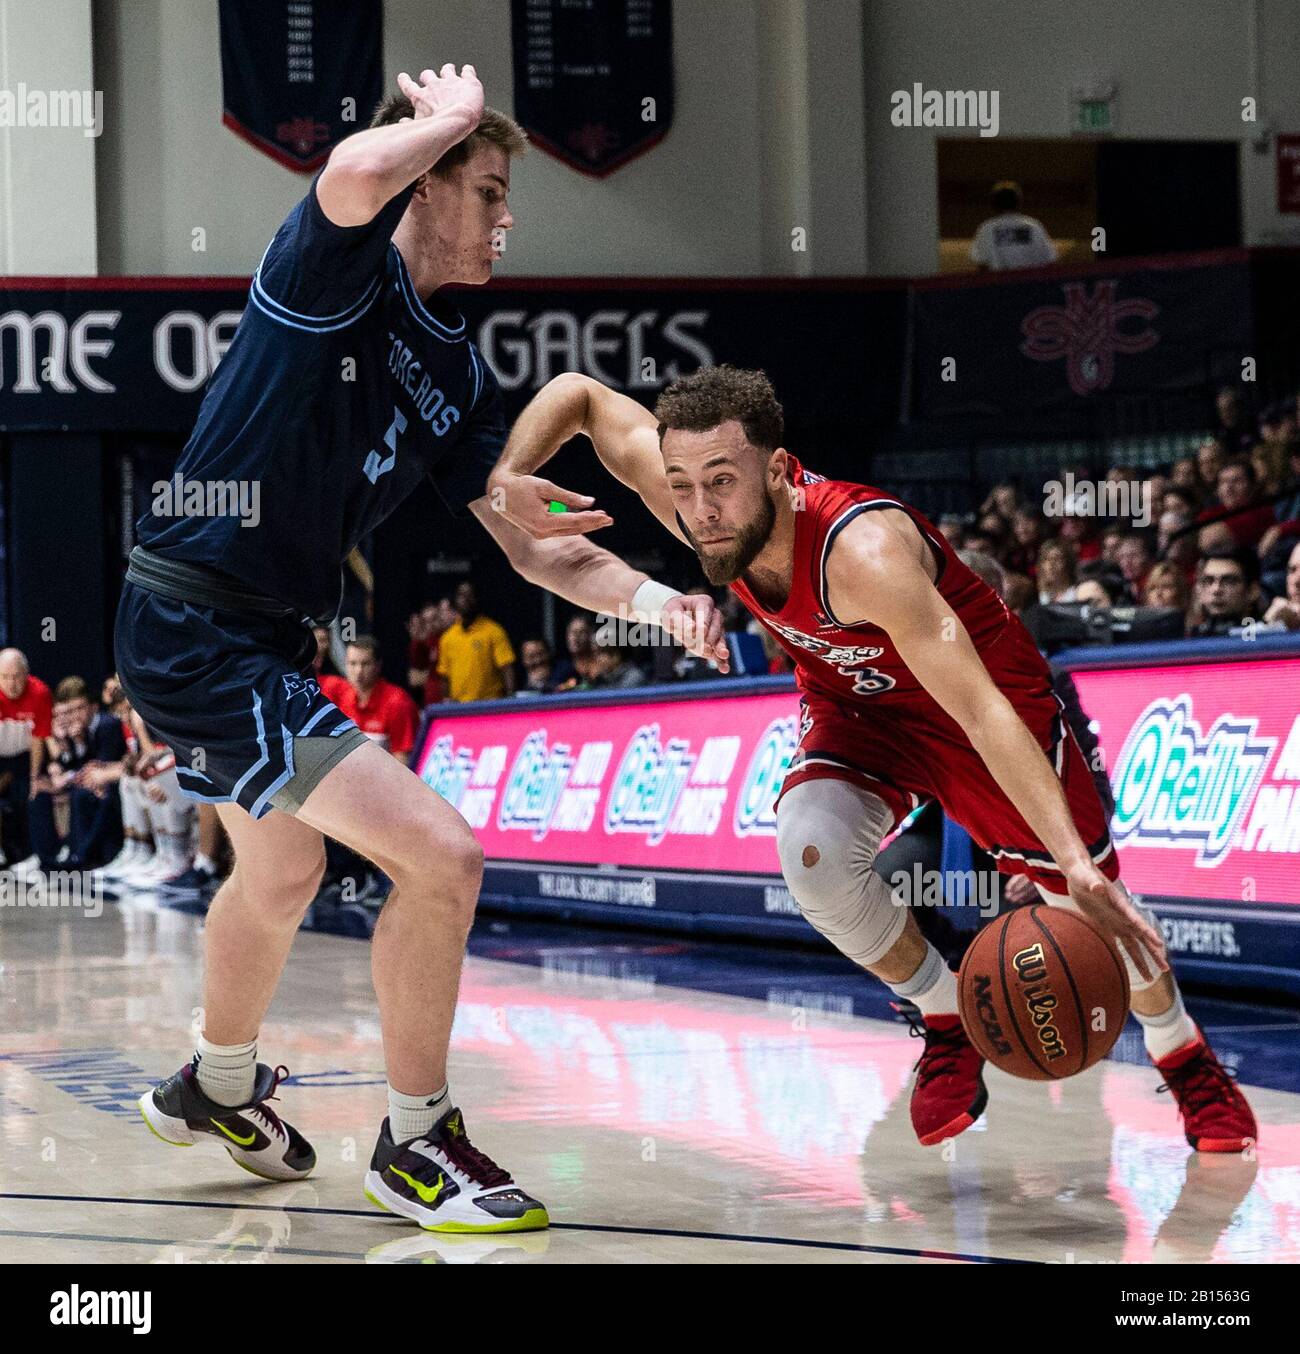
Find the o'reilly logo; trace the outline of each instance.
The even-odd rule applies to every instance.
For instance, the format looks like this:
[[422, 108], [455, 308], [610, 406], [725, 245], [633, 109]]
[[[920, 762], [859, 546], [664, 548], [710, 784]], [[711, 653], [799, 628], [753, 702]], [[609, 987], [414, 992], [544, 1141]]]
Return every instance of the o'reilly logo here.
[[133, 1334], [148, 1334], [151, 1330], [151, 1293], [147, 1291], [116, 1291], [82, 1290], [75, 1284], [66, 1290], [57, 1290], [51, 1294], [50, 1322], [54, 1325], [117, 1326], [131, 1326]]

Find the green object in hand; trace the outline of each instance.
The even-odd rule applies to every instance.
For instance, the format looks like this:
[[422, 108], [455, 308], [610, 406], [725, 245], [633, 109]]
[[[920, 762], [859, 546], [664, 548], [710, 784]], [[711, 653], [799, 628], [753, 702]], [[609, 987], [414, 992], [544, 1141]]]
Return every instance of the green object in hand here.
[[553, 513], [563, 513], [568, 511], [567, 506], [557, 500], [550, 500], [548, 504], [548, 512]]

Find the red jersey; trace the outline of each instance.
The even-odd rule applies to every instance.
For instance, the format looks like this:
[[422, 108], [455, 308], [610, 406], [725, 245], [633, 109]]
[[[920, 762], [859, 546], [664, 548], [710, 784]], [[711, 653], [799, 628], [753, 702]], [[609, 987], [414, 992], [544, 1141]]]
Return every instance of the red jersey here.
[[415, 703], [407, 693], [381, 677], [372, 689], [365, 705], [360, 705], [358, 693], [351, 684], [341, 679], [331, 682], [328, 689], [321, 683], [323, 693], [369, 737], [383, 741], [388, 750], [399, 755], [409, 753], [415, 741], [417, 714]]
[[994, 680], [1014, 701], [1017, 693], [1050, 697], [1051, 673], [1020, 621], [1010, 613], [998, 595], [958, 558], [950, 543], [921, 513], [881, 490], [866, 485], [831, 480], [806, 470], [792, 457], [792, 482], [804, 491], [803, 508], [795, 513], [794, 561], [791, 593], [780, 611], [767, 612], [741, 580], [731, 584], [733, 590], [794, 660], [799, 689], [891, 717], [913, 718], [957, 728], [903, 662], [887, 633], [876, 625], [833, 615], [826, 596], [825, 563], [839, 531], [864, 512], [892, 507], [907, 512], [934, 554], [937, 570], [935, 586], [960, 619]]
[[11, 757], [29, 754], [32, 738], [48, 738], [51, 734], [52, 698], [49, 687], [39, 679], [29, 675], [23, 693], [13, 701], [0, 691], [0, 757]]

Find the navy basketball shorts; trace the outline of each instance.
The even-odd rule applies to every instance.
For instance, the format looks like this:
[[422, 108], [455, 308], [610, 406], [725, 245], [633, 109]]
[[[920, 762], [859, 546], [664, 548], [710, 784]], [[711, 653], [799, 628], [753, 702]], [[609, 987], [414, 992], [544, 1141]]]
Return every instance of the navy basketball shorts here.
[[179, 786], [188, 798], [213, 803], [237, 803], [258, 820], [275, 808], [294, 815], [327, 772], [368, 739], [320, 690], [310, 667], [317, 645], [307, 621], [231, 610], [173, 599], [129, 582], [125, 583], [115, 626], [116, 659], [122, 688], [151, 731], [174, 750]]

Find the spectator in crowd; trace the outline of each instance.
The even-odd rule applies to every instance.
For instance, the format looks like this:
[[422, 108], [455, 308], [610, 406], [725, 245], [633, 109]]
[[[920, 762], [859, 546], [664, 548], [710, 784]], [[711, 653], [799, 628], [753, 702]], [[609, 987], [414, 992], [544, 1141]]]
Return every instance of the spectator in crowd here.
[[1249, 458], [1254, 469], [1258, 491], [1261, 496], [1270, 496], [1284, 489], [1290, 479], [1288, 462], [1291, 444], [1283, 442], [1260, 442], [1251, 449]]
[[524, 684], [515, 694], [548, 694], [554, 690], [554, 663], [550, 646], [544, 638], [535, 637], [522, 641], [520, 652], [524, 675]]
[[28, 808], [34, 771], [43, 764], [44, 740], [51, 734], [52, 698], [48, 685], [30, 674], [26, 656], [16, 648], [0, 650], [0, 825], [0, 863], [24, 860], [29, 854]]
[[998, 511], [992, 510], [981, 514], [976, 523], [975, 534], [987, 538], [992, 544], [992, 551], [996, 556], [1006, 545], [1010, 537], [1009, 519], [1004, 519]]
[[[1256, 504], [1257, 492], [1255, 468], [1248, 457], [1238, 456], [1224, 462], [1218, 472], [1216, 485], [1217, 505], [1203, 510], [1198, 519], [1210, 523], [1198, 534], [1201, 553], [1236, 547], [1255, 548], [1277, 520], [1271, 505]], [[1233, 514], [1216, 521], [1210, 521], [1222, 512]]]
[[1186, 581], [1190, 584], [1194, 577], [1197, 555], [1197, 533], [1194, 529], [1195, 519], [1189, 511], [1168, 510], [1161, 515], [1158, 522], [1157, 543], [1157, 553], [1161, 561], [1173, 564], [1182, 570]]
[[1043, 520], [1037, 510], [1028, 506], [1021, 506], [1015, 510], [1011, 522], [1013, 539], [1003, 552], [1001, 561], [1007, 569], [1030, 577], [1034, 575], [1038, 551], [1043, 535]]
[[1186, 615], [1191, 599], [1190, 589], [1187, 577], [1182, 568], [1171, 560], [1162, 560], [1153, 565], [1146, 577], [1145, 588], [1141, 601], [1147, 606], [1165, 608], [1174, 608]]
[[1212, 501], [1216, 492], [1217, 478], [1219, 470], [1227, 458], [1223, 445], [1212, 437], [1201, 444], [1196, 453], [1196, 482], [1194, 487], [1203, 502]]
[[583, 613], [577, 613], [571, 617], [566, 627], [565, 637], [568, 657], [557, 664], [553, 677], [556, 690], [565, 690], [577, 688], [589, 683], [596, 670], [595, 657], [594, 628], [590, 617]]
[[1095, 561], [1079, 570], [1079, 579], [1075, 591], [1075, 600], [1094, 609], [1110, 609], [1121, 604], [1124, 596], [1125, 586], [1122, 575], [1103, 561]]
[[595, 675], [590, 686], [598, 688], [626, 689], [646, 684], [646, 672], [641, 666], [632, 661], [624, 647], [616, 644], [597, 644], [595, 651]]
[[1085, 563], [1100, 557], [1102, 547], [1096, 528], [1094, 519], [1085, 516], [1067, 515], [1060, 519], [1057, 538], [1072, 549], [1077, 564]]
[[408, 619], [408, 630], [410, 641], [408, 651], [408, 687], [420, 706], [437, 703], [444, 699], [443, 682], [437, 668], [441, 637], [457, 619], [450, 598], [445, 597], [427, 605]]
[[1202, 501], [1194, 489], [1182, 486], [1172, 480], [1158, 505], [1154, 505], [1159, 513], [1174, 512], [1186, 515], [1190, 519], [1194, 519], [1201, 509]]
[[1214, 436], [1231, 454], [1241, 454], [1247, 452], [1254, 440], [1253, 430], [1245, 412], [1239, 391], [1234, 386], [1224, 386], [1216, 395], [1216, 411], [1217, 425]]
[[1263, 619], [1268, 625], [1280, 625], [1291, 631], [1300, 630], [1300, 540], [1292, 546], [1288, 559], [1285, 580], [1285, 593], [1274, 598], [1265, 611]]
[[405, 763], [414, 745], [417, 723], [417, 709], [414, 701], [403, 689], [382, 677], [380, 657], [376, 641], [371, 636], [359, 636], [347, 645], [347, 682], [330, 698], [357, 726], [363, 733]]
[[1021, 212], [1022, 196], [1020, 186], [1013, 181], [1006, 180], [993, 185], [991, 203], [995, 214], [980, 225], [972, 242], [970, 257], [979, 270], [999, 271], [1037, 267], [1054, 263], [1057, 258], [1056, 250], [1041, 222]]
[[1116, 552], [1116, 562], [1130, 596], [1136, 601], [1141, 597], [1146, 577], [1155, 559], [1150, 539], [1144, 532], [1130, 531], [1123, 536]]
[[473, 583], [467, 580], [458, 585], [452, 602], [458, 618], [440, 637], [437, 671], [445, 681], [447, 699], [458, 702], [493, 699], [513, 694], [515, 687], [514, 665], [516, 656], [504, 628], [495, 621], [481, 614], [477, 592]]
[[74, 870], [98, 868], [112, 858], [121, 847], [121, 818], [115, 777], [98, 775], [99, 768], [112, 768], [125, 758], [126, 746], [120, 724], [109, 713], [92, 710], [90, 691], [83, 678], [69, 677], [59, 683], [53, 695], [51, 734], [45, 741], [43, 768], [33, 782], [29, 821], [36, 868], [47, 872], [58, 867]]
[[1060, 538], [1047, 540], [1039, 549], [1035, 582], [1038, 593], [1037, 600], [1040, 604], [1067, 603], [1075, 601], [1075, 580], [1076, 562], [1072, 548]]
[[943, 513], [938, 520], [938, 530], [955, 549], [961, 549], [965, 532], [965, 522], [961, 515], [953, 513]]
[[1118, 569], [1118, 559], [1120, 546], [1127, 532], [1126, 527], [1117, 523], [1106, 526], [1102, 533], [1100, 554], [1097, 558], [1101, 562]]
[[1296, 438], [1296, 411], [1294, 399], [1276, 402], [1265, 409], [1260, 418], [1259, 426], [1260, 440], [1265, 443], [1286, 446]]
[[1003, 572], [1004, 581], [1003, 596], [1008, 609], [1019, 614], [1035, 603], [1036, 597], [1034, 581], [1026, 575], [1009, 570]]
[[1204, 492], [1201, 485], [1197, 459], [1193, 457], [1184, 457], [1174, 463], [1170, 473], [1171, 488], [1181, 490], [1189, 496], [1189, 506], [1192, 511], [1198, 510], [1204, 499]]
[[1004, 524], [1009, 523], [1017, 508], [1021, 506], [1023, 501], [1017, 485], [1010, 481], [1002, 481], [995, 485], [988, 493], [979, 510], [979, 514], [981, 518], [989, 514], [997, 514]]
[[1192, 637], [1209, 637], [1226, 635], [1249, 620], [1257, 619], [1256, 607], [1258, 596], [1258, 562], [1252, 550], [1238, 548], [1217, 550], [1204, 554], [1198, 566], [1196, 589], [1196, 618], [1189, 633]]

